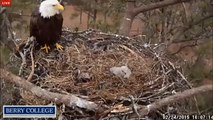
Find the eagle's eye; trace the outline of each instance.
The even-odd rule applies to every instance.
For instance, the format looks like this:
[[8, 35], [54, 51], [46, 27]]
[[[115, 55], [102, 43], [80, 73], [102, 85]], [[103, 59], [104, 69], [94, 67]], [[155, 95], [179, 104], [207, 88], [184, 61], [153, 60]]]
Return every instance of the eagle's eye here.
[[55, 4], [51, 5], [54, 7], [57, 5]]

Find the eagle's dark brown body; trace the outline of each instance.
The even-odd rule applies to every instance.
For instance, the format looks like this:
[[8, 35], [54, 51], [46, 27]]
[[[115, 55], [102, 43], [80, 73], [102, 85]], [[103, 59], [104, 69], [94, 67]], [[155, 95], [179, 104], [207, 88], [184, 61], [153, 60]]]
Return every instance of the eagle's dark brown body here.
[[39, 9], [37, 9], [32, 13], [30, 23], [30, 36], [34, 36], [35, 37], [39, 47], [46, 45], [52, 46], [59, 40], [62, 33], [62, 29], [63, 19], [62, 14], [57, 14], [49, 18], [43, 18], [39, 12]]

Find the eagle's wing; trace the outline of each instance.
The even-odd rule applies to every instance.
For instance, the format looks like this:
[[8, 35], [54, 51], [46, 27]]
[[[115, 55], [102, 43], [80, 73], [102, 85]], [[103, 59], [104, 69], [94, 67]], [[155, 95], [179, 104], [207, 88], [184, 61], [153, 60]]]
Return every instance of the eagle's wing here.
[[63, 18], [62, 14], [59, 14], [57, 17], [58, 23], [59, 21], [58, 25], [59, 29], [58, 28], [59, 32], [58, 30], [60, 37], [62, 34], [62, 28], [63, 22]]
[[33, 11], [31, 16], [30, 23], [30, 38], [32, 36], [37, 37], [37, 36], [39, 32], [39, 27], [37, 23], [38, 23], [39, 15], [38, 9], [34, 10], [36, 11]]

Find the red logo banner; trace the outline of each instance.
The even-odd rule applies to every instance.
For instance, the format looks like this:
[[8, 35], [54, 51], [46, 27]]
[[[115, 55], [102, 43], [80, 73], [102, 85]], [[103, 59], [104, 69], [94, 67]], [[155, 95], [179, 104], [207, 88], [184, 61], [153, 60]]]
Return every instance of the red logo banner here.
[[1, 0], [1, 3], [0, 4], [4, 7], [12, 6], [11, 5], [11, 0]]

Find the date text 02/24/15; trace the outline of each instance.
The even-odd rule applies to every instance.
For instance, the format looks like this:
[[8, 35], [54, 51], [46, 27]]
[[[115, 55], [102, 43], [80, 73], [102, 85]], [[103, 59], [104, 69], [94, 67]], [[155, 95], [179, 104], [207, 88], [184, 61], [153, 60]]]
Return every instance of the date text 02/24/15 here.
[[196, 115], [198, 114], [194, 115], [174, 115], [176, 114], [171, 115], [167, 115], [163, 114], [163, 119], [166, 120], [174, 119], [175, 120], [188, 120], [186, 119], [191, 120], [213, 120], [213, 115]]

